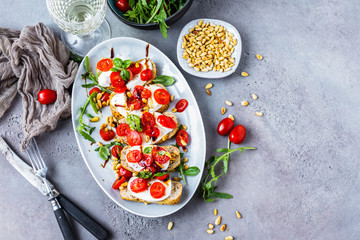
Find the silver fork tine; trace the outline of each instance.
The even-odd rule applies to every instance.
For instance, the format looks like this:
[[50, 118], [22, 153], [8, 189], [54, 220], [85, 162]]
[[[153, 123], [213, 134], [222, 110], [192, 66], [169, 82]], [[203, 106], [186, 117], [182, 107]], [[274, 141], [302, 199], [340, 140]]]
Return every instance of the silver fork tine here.
[[35, 142], [35, 138], [32, 138], [32, 142], [33, 144], [34, 150], [39, 161], [40, 166], [42, 163], [42, 168], [47, 168], [47, 167], [41, 155], [36, 141]]
[[27, 141], [23, 144], [29, 158], [32, 166], [35, 172], [38, 169], [34, 162], [31, 152], [30, 145], [29, 147], [29, 142]]

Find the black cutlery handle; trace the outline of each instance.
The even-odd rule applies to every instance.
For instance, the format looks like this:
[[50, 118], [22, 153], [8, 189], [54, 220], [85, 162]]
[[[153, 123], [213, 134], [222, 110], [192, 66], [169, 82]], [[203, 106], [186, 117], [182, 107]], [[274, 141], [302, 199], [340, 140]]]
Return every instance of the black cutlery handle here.
[[57, 198], [64, 210], [74, 219], [84, 227], [98, 239], [100, 240], [104, 240], [108, 238], [108, 231], [92, 218], [62, 194], [60, 194]]
[[59, 209], [54, 210], [54, 215], [55, 213], [56, 218], [61, 230], [63, 236], [65, 240], [75, 240], [75, 237], [67, 219], [64, 212], [62, 208], [57, 208]]

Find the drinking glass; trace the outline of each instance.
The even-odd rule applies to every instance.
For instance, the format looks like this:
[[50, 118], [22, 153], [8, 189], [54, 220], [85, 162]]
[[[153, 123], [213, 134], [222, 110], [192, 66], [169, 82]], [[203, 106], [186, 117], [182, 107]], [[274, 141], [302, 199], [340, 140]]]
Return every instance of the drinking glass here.
[[109, 25], [105, 18], [107, 8], [107, 4], [106, 0], [46, 0], [48, 10], [53, 20], [63, 31], [61, 31], [61, 39], [67, 48], [73, 52], [81, 56], [85, 56], [89, 50], [99, 43], [111, 37], [111, 30]]

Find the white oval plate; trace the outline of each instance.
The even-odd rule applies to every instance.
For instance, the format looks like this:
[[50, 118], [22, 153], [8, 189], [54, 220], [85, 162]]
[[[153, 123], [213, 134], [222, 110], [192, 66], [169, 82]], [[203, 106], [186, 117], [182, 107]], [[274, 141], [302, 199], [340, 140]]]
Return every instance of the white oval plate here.
[[[168, 57], [155, 47], [150, 44], [148, 57], [155, 62], [158, 71], [157, 75], [168, 75], [173, 77], [177, 82], [171, 86], [167, 87], [168, 91], [175, 96], [175, 100], [170, 104], [169, 110], [175, 107], [176, 102], [181, 98], [187, 99], [189, 104], [186, 110], [181, 113], [175, 113], [180, 123], [187, 125], [190, 138], [190, 144], [188, 150], [184, 156], [189, 158], [189, 166], [198, 166], [201, 171], [197, 176], [187, 177], [187, 185], [183, 185], [183, 191], [180, 203], [172, 206], [168, 205], [148, 204], [122, 200], [119, 191], [112, 189], [112, 185], [116, 178], [110, 161], [105, 168], [101, 167], [103, 161], [94, 150], [97, 147], [95, 143], [91, 146], [89, 141], [85, 140], [76, 130], [79, 124], [79, 109], [85, 102], [87, 98], [85, 88], [80, 87], [84, 82], [80, 75], [86, 72], [83, 62], [81, 63], [73, 86], [72, 107], [72, 120], [76, 138], [80, 151], [87, 166], [96, 181], [106, 194], [116, 203], [123, 208], [137, 215], [148, 217], [159, 217], [171, 214], [182, 208], [191, 198], [194, 194], [200, 182], [205, 162], [206, 146], [206, 141], [204, 128], [198, 105], [192, 92], [187, 82], [181, 73]], [[145, 51], [147, 43], [139, 39], [124, 37], [119, 37], [105, 41], [94, 47], [87, 55], [89, 57], [91, 69], [94, 72], [96, 68], [96, 63], [102, 58], [110, 57], [111, 48], [114, 48], [115, 57], [126, 56], [133, 60], [139, 60], [145, 58]], [[97, 127], [91, 136], [97, 141], [105, 142], [99, 136], [100, 125], [106, 121], [106, 117], [111, 115], [110, 107], [105, 107], [102, 112], [103, 118], [100, 113], [101, 121], [89, 124]], [[170, 139], [161, 145], [170, 145], [175, 143], [174, 139]], [[88, 112], [95, 115], [91, 107], [87, 107]], [[172, 178], [178, 174], [171, 173]], [[88, 119], [85, 115], [83, 119]]]
[[242, 47], [241, 37], [239, 33], [236, 28], [232, 25], [226, 22], [220, 20], [212, 19], [202, 19], [204, 23], [213, 23], [217, 25], [222, 25], [228, 32], [232, 33], [237, 40], [237, 44], [233, 53], [231, 57], [235, 57], [235, 64], [229, 71], [225, 72], [212, 71], [206, 72], [199, 72], [194, 70], [194, 68], [189, 67], [187, 60], [183, 58], [183, 54], [184, 50], [182, 47], [183, 37], [184, 36], [189, 33], [190, 29], [194, 27], [201, 19], [197, 19], [192, 21], [185, 25], [180, 34], [178, 39], [177, 46], [177, 58], [180, 66], [187, 72], [192, 75], [203, 78], [213, 78], [211, 79], [222, 78], [228, 76], [234, 72], [237, 68], [240, 62]]

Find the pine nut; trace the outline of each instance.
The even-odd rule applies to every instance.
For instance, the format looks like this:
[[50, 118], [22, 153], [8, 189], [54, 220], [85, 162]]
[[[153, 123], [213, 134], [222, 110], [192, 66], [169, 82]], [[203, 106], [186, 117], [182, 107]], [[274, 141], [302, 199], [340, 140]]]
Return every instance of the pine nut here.
[[214, 209], [214, 215], [217, 216], [218, 212], [218, 210], [216, 209]]
[[206, 90], [206, 92], [210, 97], [212, 95], [210, 90]]
[[212, 83], [208, 83], [205, 87], [205, 89], [209, 89], [213, 87], [213, 84]]
[[253, 99], [256, 100], [258, 99], [256, 98], [258, 98], [256, 94], [253, 93], [252, 96]]
[[255, 112], [256, 115], [261, 117], [262, 115], [263, 117], [263, 113], [261, 112]]
[[229, 115], [229, 117], [233, 122], [234, 120], [234, 119], [233, 115]]
[[231, 240], [235, 239], [231, 236], [227, 236], [226, 238], [225, 236], [225, 240]]
[[215, 225], [220, 225], [222, 217], [221, 219], [221, 216], [218, 216], [215, 221]]
[[249, 76], [250, 75], [246, 72], [242, 72], [241, 75], [245, 77]]
[[171, 230], [173, 226], [173, 222], [169, 222], [168, 225], [168, 230], [170, 231]]
[[225, 103], [226, 105], [231, 106], [233, 105], [232, 102], [226, 100]]
[[222, 109], [221, 107], [221, 114], [224, 115], [226, 111], [227, 110], [223, 107]]
[[220, 229], [222, 232], [225, 230], [226, 226], [227, 225], [223, 224]]
[[205, 231], [209, 234], [213, 234], [214, 232], [214, 230], [210, 229], [208, 229]]
[[97, 116], [92, 118], [89, 120], [92, 122], [97, 122], [101, 119]]
[[239, 218], [239, 219], [243, 217], [241, 215], [237, 210], [236, 213], [237, 218]]
[[261, 55], [257, 54], [256, 55], [256, 56], [258, 60], [262, 60], [263, 58]]
[[214, 227], [214, 225], [210, 223], [209, 222], [208, 227], [209, 229], [213, 229]]
[[243, 101], [240, 103], [244, 106], [247, 106], [248, 105], [248, 101]]

